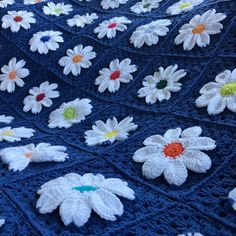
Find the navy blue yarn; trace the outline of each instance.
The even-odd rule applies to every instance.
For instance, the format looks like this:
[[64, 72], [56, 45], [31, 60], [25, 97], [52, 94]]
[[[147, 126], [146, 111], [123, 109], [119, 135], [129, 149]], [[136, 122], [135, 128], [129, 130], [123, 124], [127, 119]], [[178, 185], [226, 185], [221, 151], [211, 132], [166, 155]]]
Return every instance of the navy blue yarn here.
[[[207, 0], [190, 12], [176, 16], [167, 16], [164, 10], [178, 0], [164, 0], [159, 8], [149, 13], [138, 15], [128, 10], [137, 0], [130, 0], [119, 8], [112, 10], [103, 10], [99, 5], [100, 0], [89, 2], [74, 0], [63, 2], [72, 4], [74, 11], [68, 16], [53, 17], [43, 14], [41, 7], [47, 3], [25, 6], [22, 0], [7, 8], [0, 9], [0, 19], [9, 10], [28, 10], [34, 13], [37, 23], [32, 25], [30, 30], [21, 30], [17, 33], [13, 33], [9, 30], [0, 29], [0, 68], [13, 57], [26, 60], [26, 66], [30, 71], [30, 76], [24, 80], [26, 85], [22, 88], [16, 87], [15, 93], [9, 94], [5, 92], [0, 92], [0, 114], [7, 114], [15, 117], [12, 127], [24, 126], [34, 128], [37, 132], [33, 138], [13, 143], [0, 142], [0, 148], [43, 142], [67, 146], [70, 159], [62, 163], [32, 163], [22, 172], [12, 172], [7, 170], [7, 166], [0, 162], [0, 217], [6, 218], [6, 223], [0, 230], [0, 235], [31, 235], [55, 236], [86, 235], [138, 235], [142, 236], [169, 235], [191, 232], [200, 232], [205, 235], [233, 235], [236, 230], [236, 215], [232, 207], [232, 202], [227, 198], [228, 194], [236, 185], [236, 142], [236, 127], [235, 114], [226, 110], [217, 116], [209, 116], [204, 108], [197, 109], [194, 102], [199, 95], [200, 88], [209, 81], [213, 81], [217, 74], [227, 69], [232, 70], [236, 64], [236, 49], [235, 45], [236, 33], [236, 1], [218, 0], [219, 1]], [[42, 184], [70, 172], [83, 173], [100, 173], [108, 177], [116, 177], [126, 180], [136, 193], [136, 198], [133, 202], [122, 198], [125, 213], [114, 222], [105, 221], [93, 213], [87, 224], [79, 228], [73, 225], [64, 226], [57, 210], [50, 214], [40, 215], [35, 207], [38, 197], [36, 193]], [[212, 168], [205, 174], [198, 174], [190, 172], [187, 180], [181, 187], [171, 186], [161, 177], [154, 180], [148, 180], [142, 177], [141, 164], [132, 161], [133, 153], [143, 146], [142, 142], [147, 137], [157, 133], [162, 134], [168, 129], [178, 127], [185, 128], [197, 125], [203, 127], [203, 134], [216, 140], [217, 148], [207, 153], [212, 158]], [[182, 46], [174, 46], [174, 39], [178, 33], [178, 29], [195, 15], [213, 8], [228, 15], [223, 22], [224, 28], [221, 33], [211, 37], [211, 44], [205, 48], [195, 48], [189, 52], [183, 51]], [[148, 106], [144, 100], [137, 97], [137, 91], [141, 86], [144, 77], [151, 74], [161, 66], [165, 66], [176, 64], [187, 71], [187, 76], [181, 80], [183, 87], [181, 91], [173, 94], [170, 100]], [[84, 132], [89, 129], [96, 120], [100, 119], [104, 121], [115, 116], [120, 120], [129, 115], [134, 117], [134, 121], [139, 125], [139, 129], [132, 133], [128, 140], [94, 147], [87, 146], [84, 141]], [[121, 60], [130, 57], [132, 62], [138, 66], [138, 70], [134, 74], [134, 80], [128, 84], [121, 84], [120, 90], [113, 94], [106, 92], [100, 94], [93, 83], [100, 69], [108, 66], [110, 61], [117, 58]], [[67, 129], [49, 129], [47, 126], [49, 113], [59, 107], [61, 103], [70, 101], [78, 97], [82, 98], [86, 97], [92, 99], [93, 111], [86, 120]], [[93, 46], [98, 55], [93, 61], [93, 65], [89, 70], [84, 69], [78, 78], [63, 75], [62, 70], [57, 61], [65, 54], [66, 50], [80, 44]], [[37, 116], [23, 112], [23, 98], [27, 95], [30, 88], [46, 81], [58, 83], [61, 96], [55, 99], [52, 108], [45, 108]], [[172, 20], [170, 31], [166, 37], [161, 37], [158, 45], [136, 49], [128, 41], [136, 27], [160, 18], [168, 18]], [[61, 31], [65, 40], [57, 51], [42, 55], [30, 51], [28, 43], [34, 33], [47, 30]], [[116, 16], [127, 16], [132, 22], [126, 32], [119, 32], [113, 40], [100, 39], [92, 32], [98, 23]], [[96, 12], [99, 17], [98, 21], [82, 29], [70, 28], [65, 21], [77, 14], [88, 13]]]

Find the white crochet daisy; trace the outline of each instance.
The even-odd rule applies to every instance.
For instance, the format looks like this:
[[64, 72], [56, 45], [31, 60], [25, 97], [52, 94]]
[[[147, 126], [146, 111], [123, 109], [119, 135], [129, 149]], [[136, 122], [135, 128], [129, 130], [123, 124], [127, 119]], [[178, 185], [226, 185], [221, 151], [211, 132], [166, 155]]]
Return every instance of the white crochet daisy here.
[[5, 8], [9, 5], [15, 4], [13, 3], [16, 1], [12, 0], [0, 0], [0, 8]]
[[82, 46], [84, 45], [80, 44], [71, 49], [68, 49], [66, 52], [67, 56], [62, 57], [59, 61], [59, 65], [63, 67], [64, 67], [63, 72], [63, 74], [67, 75], [71, 73], [75, 76], [79, 75], [81, 72], [81, 68], [89, 68], [92, 64], [90, 60], [96, 57], [96, 53], [92, 51], [93, 49], [93, 47], [92, 46], [88, 46], [84, 47]]
[[46, 54], [50, 51], [48, 50], [56, 51], [59, 47], [59, 43], [65, 42], [64, 41], [62, 35], [61, 37], [62, 33], [59, 31], [54, 31], [51, 30], [47, 31], [43, 31], [45, 32], [40, 31], [34, 34], [29, 43], [30, 45], [30, 50], [34, 52], [38, 51], [41, 54]]
[[124, 4], [128, 2], [128, 0], [102, 0], [101, 3], [102, 8], [106, 10], [111, 8], [112, 9], [118, 8], [120, 5], [120, 4]]
[[23, 102], [24, 104], [23, 111], [26, 112], [30, 111], [35, 114], [40, 113], [42, 109], [43, 106], [47, 107], [51, 107], [53, 103], [51, 99], [59, 97], [59, 92], [54, 89], [57, 89], [58, 88], [58, 84], [54, 83], [50, 84], [48, 83], [50, 82], [46, 81], [42, 83], [41, 83], [39, 87], [34, 87], [28, 91], [31, 94], [24, 98]]
[[236, 211], [236, 188], [235, 188], [229, 192], [228, 198], [232, 200], [233, 203], [232, 204], [233, 209]]
[[177, 15], [183, 12], [191, 11], [194, 7], [195, 6], [196, 6], [204, 2], [204, 0], [180, 0], [180, 1], [175, 3], [169, 7], [166, 11], [167, 14], [173, 15]]
[[142, 25], [136, 28], [136, 29], [131, 36], [130, 41], [136, 48], [140, 48], [145, 44], [149, 46], [157, 44], [160, 36], [166, 36], [169, 31], [168, 27], [167, 26], [171, 25], [171, 21], [170, 20], [162, 19], [160, 20], [152, 21], [152, 22], [148, 24]]
[[92, 146], [101, 144], [108, 141], [113, 144], [115, 141], [122, 141], [128, 138], [129, 132], [134, 131], [138, 128], [138, 125], [137, 125], [131, 121], [133, 121], [133, 117], [127, 117], [121, 121], [119, 123], [116, 118], [117, 117], [113, 117], [113, 119], [108, 119], [105, 124], [103, 121], [99, 120], [94, 123], [96, 124], [92, 126], [92, 130], [89, 130], [85, 132], [85, 137], [87, 145]]
[[17, 171], [21, 171], [25, 169], [29, 164], [31, 162], [37, 162], [35, 163], [43, 162], [47, 162], [51, 161], [58, 162], [64, 162], [69, 156], [65, 153], [66, 149], [66, 147], [62, 146], [52, 146], [51, 144], [47, 143], [40, 143], [36, 145], [30, 144], [23, 146], [14, 147], [6, 148], [0, 150], [0, 156], [3, 162], [9, 165], [9, 170]]
[[121, 16], [123, 17], [113, 17], [112, 19], [103, 21], [104, 22], [100, 23], [98, 27], [94, 29], [94, 33], [98, 34], [98, 38], [100, 39], [105, 37], [105, 36], [110, 39], [110, 38], [114, 38], [116, 35], [116, 31], [118, 31], [122, 32], [126, 30], [127, 30], [127, 28], [126, 24], [128, 24], [133, 23], [127, 17]]
[[31, 12], [23, 11], [8, 11], [8, 14], [4, 15], [2, 18], [2, 28], [6, 29], [9, 28], [13, 32], [17, 32], [19, 31], [21, 27], [27, 30], [30, 29], [31, 25], [32, 24], [37, 22], [33, 16], [35, 15]]
[[135, 65], [131, 65], [131, 61], [128, 57], [120, 62], [119, 61], [118, 59], [111, 61], [109, 65], [109, 70], [108, 68], [104, 68], [98, 72], [101, 74], [96, 78], [95, 85], [99, 85], [98, 90], [101, 93], [108, 89], [108, 91], [113, 93], [114, 92], [118, 91], [120, 87], [120, 83], [129, 83], [133, 78], [134, 77], [130, 74], [137, 70], [137, 66]]
[[178, 45], [183, 43], [183, 49], [186, 50], [190, 50], [194, 48], [196, 44], [200, 47], [205, 47], [210, 44], [210, 35], [212, 35], [220, 33], [223, 28], [223, 25], [219, 22], [225, 19], [226, 15], [222, 13], [216, 13], [215, 9], [211, 10], [209, 10], [202, 15], [197, 15], [192, 18], [189, 23], [182, 26], [179, 31], [179, 35], [175, 38], [175, 44]]
[[0, 142], [4, 141], [11, 142], [20, 141], [22, 137], [23, 138], [29, 138], [33, 136], [35, 131], [36, 130], [28, 128], [22, 127], [16, 128], [6, 127], [5, 127], [0, 129]]
[[200, 93], [201, 95], [196, 101], [196, 106], [200, 108], [203, 107], [207, 107], [207, 111], [209, 115], [215, 115], [223, 112], [226, 107], [233, 112], [236, 112], [236, 67], [232, 72], [228, 70], [226, 70], [222, 73], [218, 74], [215, 79], [216, 82], [210, 82], [206, 84], [200, 89]]
[[88, 173], [81, 176], [75, 173], [70, 173], [45, 183], [38, 192], [40, 196], [37, 202], [36, 208], [38, 208], [41, 214], [51, 213], [59, 206], [59, 213], [64, 224], [67, 225], [73, 222], [73, 223], [79, 227], [85, 224], [89, 220], [92, 210], [96, 212], [100, 217], [106, 220], [115, 221], [117, 216], [121, 216], [123, 213], [123, 205], [118, 197], [122, 197], [131, 200], [135, 198], [133, 189], [129, 188], [127, 182], [117, 178], [106, 178], [100, 174], [95, 175]]
[[29, 70], [25, 68], [24, 69], [25, 63], [24, 59], [17, 62], [16, 58], [13, 58], [9, 61], [8, 65], [4, 65], [1, 69], [1, 72], [4, 74], [0, 74], [0, 82], [1, 80], [0, 89], [2, 91], [6, 91], [9, 93], [11, 93], [15, 91], [15, 85], [20, 86], [18, 87], [23, 87], [25, 83], [23, 82], [25, 81], [21, 80], [29, 75]]
[[14, 118], [15, 117], [3, 115], [0, 115], [0, 123], [4, 123], [8, 124], [12, 122]]
[[67, 24], [71, 27], [75, 27], [73, 26], [84, 28], [86, 24], [87, 25], [91, 24], [95, 21], [94, 20], [98, 19], [98, 17], [96, 13], [92, 13], [92, 14], [87, 13], [84, 15], [78, 15], [78, 14], [73, 17], [72, 19], [68, 19], [67, 22]]
[[29, 5], [41, 3], [47, 1], [45, 0], [24, 0], [24, 4], [27, 5]]
[[86, 119], [84, 118], [92, 112], [92, 110], [93, 106], [90, 104], [91, 100], [89, 99], [83, 98], [85, 99], [77, 99], [79, 98], [67, 103], [63, 103], [59, 108], [52, 112], [51, 113], [49, 117], [49, 122], [48, 127], [51, 128], [57, 128], [55, 127], [64, 128], [68, 128], [72, 126], [72, 125], [76, 123], [80, 123], [82, 121]]
[[72, 11], [73, 11], [72, 5], [68, 4], [60, 3], [56, 3], [56, 4], [52, 2], [48, 2], [46, 7], [45, 5], [43, 8], [43, 12], [47, 15], [51, 15], [58, 16], [65, 14], [63, 15], [67, 15]]
[[195, 126], [186, 129], [182, 131], [181, 128], [171, 129], [165, 132], [164, 136], [158, 135], [154, 135], [149, 137], [145, 139], [143, 143], [146, 147], [140, 149], [135, 152], [133, 158], [134, 162], [144, 162], [142, 169], [143, 175], [148, 179], [154, 179], [158, 177], [164, 173], [164, 177], [169, 184], [173, 184], [179, 186], [183, 184], [186, 180], [188, 175], [187, 169], [197, 173], [205, 173], [211, 166], [211, 161], [210, 157], [201, 151], [208, 150], [212, 150], [216, 147], [215, 142], [213, 139], [206, 137], [198, 137], [202, 134], [202, 130], [199, 126]]
[[193, 232], [195, 233], [187, 232], [189, 233], [179, 234], [176, 236], [205, 236], [199, 232]]
[[[5, 219], [0, 219], [0, 227], [2, 227], [5, 223]], [[1, 2], [1, 1], [0, 0], [0, 2]]]
[[164, 100], [169, 100], [171, 97], [171, 92], [178, 92], [181, 88], [182, 84], [178, 82], [181, 78], [185, 77], [187, 73], [183, 69], [179, 70], [178, 69], [178, 65], [170, 65], [172, 66], [168, 66], [165, 70], [163, 67], [159, 67], [159, 71], [156, 71], [153, 76], [149, 75], [145, 77], [143, 83], [142, 81], [143, 86], [142, 88], [138, 90], [138, 97], [145, 97], [145, 101], [149, 104], [153, 104], [157, 102], [157, 99], [160, 103]]
[[138, 2], [130, 8], [132, 12], [139, 14], [143, 13], [150, 12], [154, 9], [158, 8], [159, 7], [159, 3], [163, 0], [143, 0], [139, 2]]

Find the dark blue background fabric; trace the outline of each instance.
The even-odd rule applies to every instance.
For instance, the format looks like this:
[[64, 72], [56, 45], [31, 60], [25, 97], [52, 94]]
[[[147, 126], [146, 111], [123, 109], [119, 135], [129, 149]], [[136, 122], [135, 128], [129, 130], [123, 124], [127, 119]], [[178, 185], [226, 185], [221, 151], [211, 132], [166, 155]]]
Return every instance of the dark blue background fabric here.
[[[63, 1], [72, 4], [74, 10], [70, 15], [57, 17], [45, 15], [42, 11], [44, 3], [26, 6], [19, 0], [13, 5], [0, 10], [0, 18], [10, 10], [26, 10], [34, 13], [37, 23], [32, 25], [30, 30], [21, 30], [17, 33], [13, 33], [9, 30], [0, 29], [0, 66], [6, 65], [12, 57], [25, 60], [31, 75], [24, 79], [26, 85], [11, 94], [0, 92], [0, 113], [16, 117], [11, 127], [25, 126], [37, 130], [32, 138], [13, 143], [0, 142], [0, 148], [43, 142], [59, 145], [65, 145], [68, 149], [69, 159], [62, 163], [31, 163], [23, 172], [13, 172], [8, 170], [6, 165], [0, 162], [0, 216], [6, 219], [6, 223], [0, 230], [0, 235], [42, 235], [46, 236], [93, 235], [174, 235], [190, 232], [200, 232], [205, 235], [233, 235], [236, 231], [236, 215], [227, 197], [229, 192], [236, 186], [236, 123], [235, 114], [226, 110], [219, 115], [209, 116], [206, 109], [197, 109], [194, 102], [199, 95], [200, 88], [209, 81], [213, 81], [216, 75], [227, 69], [232, 70], [236, 67], [236, 1], [206, 1], [189, 12], [175, 16], [166, 15], [165, 10], [176, 1], [164, 0], [158, 9], [146, 14], [137, 15], [130, 12], [130, 7], [137, 1], [131, 0], [117, 9], [102, 10], [97, 0], [91, 2]], [[79, 228], [74, 225], [64, 226], [57, 210], [50, 214], [40, 215], [35, 206], [38, 198], [37, 191], [43, 183], [70, 172], [102, 174], [107, 177], [123, 178], [135, 192], [135, 201], [123, 200], [125, 213], [114, 222], [105, 221], [93, 212], [87, 224]], [[208, 153], [212, 161], [212, 168], [204, 174], [197, 174], [190, 171], [186, 182], [179, 187], [170, 185], [161, 177], [151, 181], [142, 177], [141, 163], [135, 163], [132, 159], [134, 152], [143, 146], [142, 141], [152, 134], [163, 134], [167, 129], [179, 127], [185, 128], [197, 125], [202, 126], [203, 135], [215, 139], [218, 147]], [[174, 40], [178, 33], [179, 28], [197, 14], [202, 14], [213, 7], [218, 12], [226, 13], [227, 17], [223, 22], [224, 28], [221, 33], [212, 36], [210, 45], [205, 48], [196, 47], [190, 51], [184, 51], [181, 45], [176, 47]], [[144, 99], [137, 97], [137, 91], [141, 86], [144, 77], [151, 74], [161, 66], [166, 67], [177, 63], [180, 69], [186, 69], [188, 74], [182, 81], [183, 86], [180, 92], [172, 94], [171, 100], [147, 106]], [[98, 120], [104, 121], [114, 116], [120, 120], [130, 115], [134, 117], [134, 121], [139, 125], [139, 129], [132, 133], [127, 140], [109, 145], [90, 147], [85, 144], [84, 133]], [[108, 66], [110, 61], [116, 58], [122, 59], [129, 57], [139, 69], [133, 74], [135, 79], [128, 84], [123, 84], [117, 93], [112, 94], [108, 92], [99, 93], [94, 83], [100, 69]], [[92, 99], [93, 112], [82, 122], [67, 129], [51, 129], [47, 127], [49, 114], [63, 103], [73, 100], [78, 97]], [[85, 70], [75, 79], [72, 75], [64, 76], [58, 62], [68, 48], [72, 48], [78, 44], [91, 45], [98, 54], [90, 68]], [[28, 94], [29, 89], [45, 81], [59, 83], [60, 98], [54, 99], [52, 107], [46, 108], [38, 115], [23, 112], [23, 100]], [[162, 18], [173, 20], [167, 37], [161, 37], [158, 44], [150, 47], [135, 48], [129, 42], [129, 38], [137, 26]], [[34, 33], [47, 30], [61, 31], [65, 42], [61, 44], [59, 50], [43, 55], [31, 52], [28, 43]], [[99, 40], [93, 32], [98, 23], [115, 16], [125, 16], [132, 21], [127, 31], [120, 33], [112, 40], [103, 39]], [[82, 29], [70, 28], [65, 21], [78, 13], [91, 13], [95, 12], [99, 16], [98, 20]]]

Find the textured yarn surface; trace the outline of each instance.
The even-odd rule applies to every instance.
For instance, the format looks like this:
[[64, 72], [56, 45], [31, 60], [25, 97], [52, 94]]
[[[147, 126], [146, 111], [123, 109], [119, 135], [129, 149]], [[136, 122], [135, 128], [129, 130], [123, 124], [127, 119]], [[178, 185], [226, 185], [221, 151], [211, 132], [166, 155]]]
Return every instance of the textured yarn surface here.
[[[73, 6], [74, 11], [68, 15], [56, 17], [45, 15], [42, 10], [44, 4], [26, 5], [20, 0], [13, 5], [0, 9], [0, 19], [9, 11], [27, 10], [33, 12], [37, 23], [31, 26], [30, 30], [22, 30], [13, 34], [10, 30], [0, 28], [0, 67], [6, 64], [14, 57], [25, 60], [31, 75], [24, 79], [26, 86], [16, 89], [15, 93], [0, 92], [0, 113], [15, 117], [11, 127], [23, 126], [35, 129], [36, 133], [32, 138], [13, 143], [0, 142], [0, 148], [44, 142], [67, 147], [70, 158], [62, 163], [49, 162], [39, 163], [32, 163], [23, 172], [13, 172], [8, 170], [6, 164], [0, 163], [0, 216], [7, 221], [0, 230], [0, 234], [5, 236], [18, 235], [68, 236], [73, 235], [138, 235], [142, 236], [163, 235], [174, 235], [190, 232], [199, 232], [208, 236], [225, 235], [236, 235], [236, 214], [227, 195], [236, 185], [236, 124], [235, 113], [227, 110], [218, 115], [210, 116], [205, 109], [196, 108], [195, 102], [203, 85], [214, 80], [216, 75], [227, 69], [232, 71], [236, 66], [236, 0], [205, 1], [187, 13], [174, 16], [170, 16], [165, 13], [166, 9], [176, 1], [164, 0], [159, 7], [148, 13], [139, 15], [130, 12], [130, 7], [138, 1], [130, 0], [116, 9], [102, 10], [98, 0], [90, 2], [74, 0], [62, 1]], [[114, 222], [102, 220], [95, 212], [86, 224], [80, 228], [73, 225], [65, 226], [60, 219], [58, 209], [49, 214], [40, 214], [36, 208], [37, 190], [46, 182], [72, 172], [80, 174], [89, 173], [124, 179], [135, 192], [135, 201], [122, 199], [125, 213]], [[193, 126], [201, 126], [204, 135], [215, 140], [217, 147], [208, 153], [212, 161], [211, 169], [202, 175], [189, 171], [187, 181], [181, 186], [168, 185], [163, 176], [150, 180], [143, 177], [140, 164], [132, 160], [133, 153], [143, 146], [143, 139], [155, 134], [163, 135], [166, 130], [178, 127], [184, 129]], [[202, 14], [211, 8], [228, 16], [223, 23], [224, 27], [220, 33], [211, 37], [210, 45], [204, 48], [195, 47], [192, 51], [184, 51], [182, 45], [176, 46], [174, 40], [181, 26], [189, 21], [194, 15]], [[145, 76], [152, 74], [161, 66], [165, 68], [175, 64], [186, 70], [187, 76], [181, 80], [182, 88], [178, 93], [173, 93], [170, 100], [151, 105], [145, 103], [145, 99], [137, 97], [137, 93]], [[115, 143], [111, 145], [89, 146], [85, 143], [84, 132], [90, 129], [97, 119], [105, 121], [115, 116], [119, 121], [130, 115], [140, 127], [124, 141]], [[127, 84], [122, 84], [117, 93], [99, 93], [94, 83], [100, 69], [108, 67], [111, 60], [129, 58], [139, 69], [133, 73], [133, 80]], [[78, 97], [92, 100], [93, 111], [84, 121], [66, 129], [51, 129], [47, 127], [49, 114], [64, 102], [71, 101]], [[84, 69], [78, 77], [64, 75], [57, 61], [65, 55], [67, 49], [79, 44], [90, 45], [97, 54], [90, 69]], [[23, 112], [23, 100], [28, 94], [29, 89], [45, 81], [59, 84], [60, 97], [54, 99], [52, 107], [43, 109], [38, 115]], [[169, 19], [173, 22], [166, 37], [160, 37], [158, 44], [150, 47], [135, 48], [129, 41], [130, 36], [137, 27], [158, 19]], [[64, 42], [57, 51], [50, 51], [47, 55], [31, 52], [28, 43], [34, 33], [47, 30], [59, 31], [63, 33]], [[116, 16], [125, 16], [132, 21], [127, 30], [118, 34], [113, 40], [99, 39], [93, 31], [100, 22]], [[68, 26], [66, 20], [77, 14], [88, 13], [97, 13], [99, 18], [95, 22], [80, 29]], [[7, 126], [0, 123], [0, 127]]]

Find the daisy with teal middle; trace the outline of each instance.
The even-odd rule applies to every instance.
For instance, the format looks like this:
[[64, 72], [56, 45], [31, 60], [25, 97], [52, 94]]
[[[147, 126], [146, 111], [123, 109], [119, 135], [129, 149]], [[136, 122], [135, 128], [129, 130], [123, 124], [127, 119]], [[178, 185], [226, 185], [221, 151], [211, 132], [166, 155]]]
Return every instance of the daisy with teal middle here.
[[51, 30], [47, 31], [40, 31], [34, 34], [29, 43], [30, 47], [30, 50], [33, 52], [38, 52], [41, 54], [47, 54], [50, 50], [55, 51], [58, 49], [59, 49], [59, 43], [63, 43], [64, 41], [63, 37], [61, 35], [63, 34], [59, 31], [56, 31]]
[[134, 131], [138, 128], [138, 125], [137, 125], [131, 121], [133, 121], [133, 117], [127, 117], [121, 121], [119, 123], [116, 118], [116, 117], [111, 118], [113, 119], [108, 119], [105, 124], [103, 121], [99, 120], [94, 123], [96, 124], [92, 126], [92, 130], [89, 130], [85, 132], [85, 137], [87, 145], [92, 146], [96, 145], [100, 145], [105, 142], [110, 141], [108, 142], [113, 143], [116, 141], [122, 141], [128, 138], [129, 132]]

